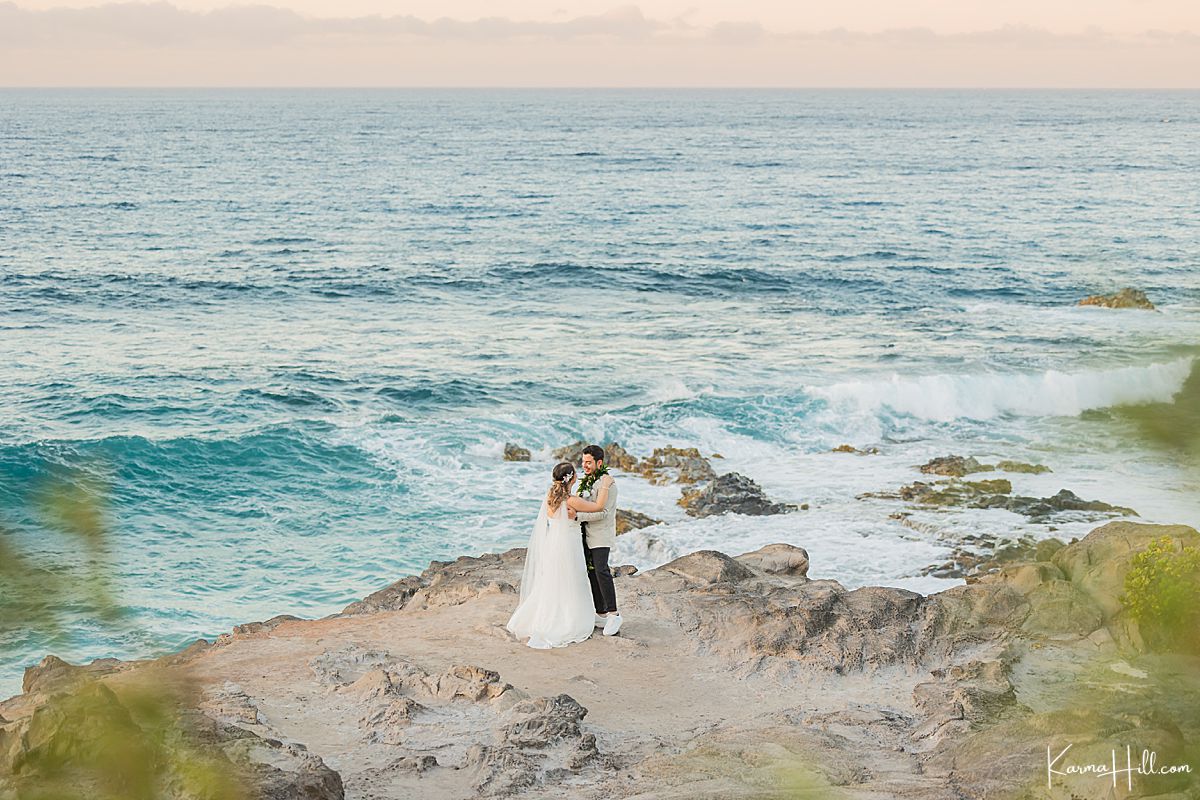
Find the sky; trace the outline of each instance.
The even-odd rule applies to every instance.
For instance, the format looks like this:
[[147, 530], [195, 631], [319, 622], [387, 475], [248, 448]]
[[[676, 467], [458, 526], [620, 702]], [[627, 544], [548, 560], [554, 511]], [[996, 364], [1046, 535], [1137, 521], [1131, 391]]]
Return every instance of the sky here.
[[261, 0], [255, 5], [214, 0], [164, 0], [160, 2], [97, 2], [93, 0], [0, 0], [0, 86], [618, 86], [913, 87], [1200, 87], [1200, 0], [843, 0], [819, 2], [645, 0], [635, 5], [589, 0], [336, 0]]

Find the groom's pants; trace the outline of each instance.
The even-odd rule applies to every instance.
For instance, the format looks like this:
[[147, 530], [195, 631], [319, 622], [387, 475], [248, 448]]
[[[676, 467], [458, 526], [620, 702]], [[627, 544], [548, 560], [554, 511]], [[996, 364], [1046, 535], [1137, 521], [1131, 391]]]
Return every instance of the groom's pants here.
[[600, 614], [617, 611], [615, 587], [608, 561], [610, 551], [609, 547], [587, 548], [586, 537], [583, 542], [583, 547], [589, 580], [596, 612]]

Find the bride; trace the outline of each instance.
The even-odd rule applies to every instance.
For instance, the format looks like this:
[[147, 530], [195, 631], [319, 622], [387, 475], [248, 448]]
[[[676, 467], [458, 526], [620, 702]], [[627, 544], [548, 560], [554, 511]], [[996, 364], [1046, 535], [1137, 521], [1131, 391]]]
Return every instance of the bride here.
[[576, 511], [592, 512], [603, 510], [607, 489], [602, 489], [596, 503], [570, 494], [577, 472], [572, 464], [564, 462], [556, 465], [552, 473], [553, 481], [541, 508], [529, 541], [519, 595], [519, 604], [506, 625], [507, 629], [519, 638], [528, 637], [528, 646], [539, 649], [561, 647], [590, 638], [595, 626], [595, 611], [583, 553], [580, 523], [573, 519]]

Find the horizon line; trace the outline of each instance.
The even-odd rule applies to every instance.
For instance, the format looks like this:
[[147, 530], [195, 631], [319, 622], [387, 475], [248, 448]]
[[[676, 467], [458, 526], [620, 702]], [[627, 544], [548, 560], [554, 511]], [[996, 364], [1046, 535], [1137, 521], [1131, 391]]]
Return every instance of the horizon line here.
[[433, 91], [457, 90], [466, 91], [496, 90], [511, 91], [1178, 91], [1183, 92], [1200, 91], [1200, 86], [1097, 86], [1075, 85], [1051, 86], [898, 86], [876, 85], [833, 86], [825, 85], [644, 85], [630, 86], [608, 85], [522, 85], [500, 84], [410, 85], [352, 84], [309, 85], [260, 84], [222, 85], [182, 84], [178, 85], [112, 84], [100, 85], [14, 84], [10, 85], [0, 84], [0, 91], [17, 90], [294, 90], [302, 91], [321, 90], [400, 90]]

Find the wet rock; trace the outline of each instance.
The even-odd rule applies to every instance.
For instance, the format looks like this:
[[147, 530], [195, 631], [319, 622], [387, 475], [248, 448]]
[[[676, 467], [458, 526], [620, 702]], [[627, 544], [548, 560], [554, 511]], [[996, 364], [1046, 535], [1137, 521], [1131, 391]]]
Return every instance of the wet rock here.
[[927, 474], [935, 474], [953, 477], [962, 477], [970, 473], [993, 471], [993, 466], [982, 464], [973, 457], [964, 457], [956, 455], [947, 456], [934, 458], [919, 467], [920, 471]]
[[879, 449], [875, 447], [872, 447], [865, 450], [859, 449], [849, 444], [843, 444], [836, 447], [832, 448], [830, 452], [841, 453], [851, 453], [860, 455], [879, 454]]
[[1001, 508], [1031, 517], [1033, 521], [1042, 521], [1054, 515], [1066, 512], [1086, 512], [1110, 515], [1138, 516], [1134, 510], [1097, 501], [1084, 500], [1065, 488], [1051, 497], [1041, 498], [1011, 495], [1012, 485], [1007, 479], [994, 479], [978, 481], [966, 481], [953, 479], [929, 483], [918, 481], [902, 487], [895, 493], [863, 493], [859, 498], [899, 499], [927, 506], [957, 506], [973, 508]]
[[1113, 294], [1107, 295], [1094, 295], [1086, 297], [1078, 302], [1078, 306], [1096, 306], [1119, 309], [1132, 308], [1137, 309], [1156, 310], [1154, 306], [1143, 291], [1130, 287], [1126, 287]]
[[990, 499], [997, 495], [1004, 495], [1012, 492], [1011, 483], [1005, 479], [998, 479], [979, 481], [952, 480], [930, 483], [918, 482], [902, 487], [898, 493], [900, 499], [925, 505], [948, 506], [958, 506], [971, 505], [983, 501], [994, 502]]
[[995, 466], [996, 470], [1016, 473], [1037, 474], [1048, 473], [1052, 471], [1048, 466], [1008, 460], [1001, 460]]
[[653, 518], [641, 513], [624, 509], [617, 509], [616, 516], [616, 531], [617, 535], [621, 535], [630, 531], [640, 529], [661, 523], [662, 521]]
[[566, 461], [574, 464], [577, 468], [581, 466], [583, 449], [592, 443], [582, 440], [578, 440], [570, 444], [555, 449], [551, 452], [556, 461]]
[[654, 483], [664, 483], [673, 472], [677, 483], [690, 484], [713, 480], [716, 474], [707, 458], [700, 454], [698, 448], [657, 447], [651, 456], [638, 463], [638, 471], [648, 480]]
[[612, 574], [616, 577], [620, 577], [631, 576], [635, 574], [639, 571], [637, 567], [633, 565], [620, 565], [612, 569]]
[[529, 450], [519, 446], [514, 443], [504, 443], [503, 460], [513, 462], [527, 462], [531, 460], [531, 453]]
[[740, 514], [759, 516], [785, 513], [797, 509], [794, 505], [772, 502], [754, 481], [738, 473], [728, 473], [718, 477], [702, 489], [684, 493], [678, 504], [685, 508], [687, 514], [694, 517], [704, 517], [732, 512]]
[[621, 446], [617, 443], [611, 442], [604, 447], [606, 458], [605, 463], [611, 467], [627, 472], [636, 472], [638, 467], [638, 459], [630, 454]]

